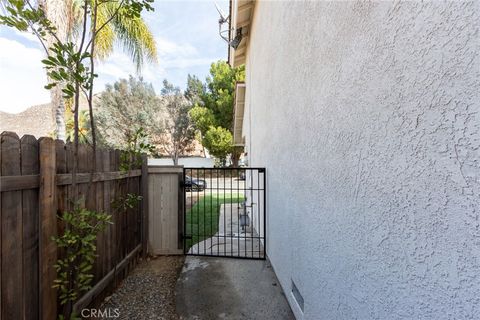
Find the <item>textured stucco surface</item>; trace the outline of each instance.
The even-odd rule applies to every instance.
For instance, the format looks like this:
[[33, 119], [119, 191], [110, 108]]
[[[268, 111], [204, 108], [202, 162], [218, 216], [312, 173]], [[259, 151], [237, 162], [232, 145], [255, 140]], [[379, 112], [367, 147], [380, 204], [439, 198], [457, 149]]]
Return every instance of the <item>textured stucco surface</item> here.
[[[294, 1], [273, 2], [259, 1], [256, 5], [247, 61], [247, 91], [244, 130], [251, 166], [267, 167], [268, 255], [298, 319], [480, 319], [480, 2], [306, 2]], [[305, 312], [301, 313], [291, 294], [292, 278], [305, 300]]]

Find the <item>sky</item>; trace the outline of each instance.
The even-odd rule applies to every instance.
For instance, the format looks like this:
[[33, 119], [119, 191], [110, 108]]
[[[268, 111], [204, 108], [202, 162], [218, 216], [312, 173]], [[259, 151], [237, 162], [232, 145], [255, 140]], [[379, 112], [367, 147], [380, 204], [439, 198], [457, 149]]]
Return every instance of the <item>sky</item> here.
[[[157, 93], [159, 93], [164, 79], [184, 89], [188, 73], [196, 76], [203, 80], [208, 74], [211, 63], [220, 59], [227, 60], [227, 45], [218, 35], [218, 15], [213, 0], [154, 0], [155, 11], [146, 13], [143, 16], [150, 28], [156, 40], [158, 53], [158, 63], [154, 65], [145, 65], [141, 74], [145, 81], [152, 83]], [[33, 105], [48, 103], [50, 99], [49, 92], [43, 88], [47, 81], [41, 61], [44, 57], [44, 53], [37, 39], [31, 34], [18, 32], [4, 26], [0, 26], [0, 111], [15, 113], [21, 112]], [[121, 78], [126, 78], [130, 75], [136, 75], [135, 66], [121, 48], [116, 48], [113, 54], [107, 60], [96, 63], [96, 70], [99, 76], [96, 81], [95, 86], [96, 93], [102, 91], [107, 83], [112, 83]], [[217, 0], [218, 5], [222, 8], [224, 12], [228, 12], [228, 0]]]

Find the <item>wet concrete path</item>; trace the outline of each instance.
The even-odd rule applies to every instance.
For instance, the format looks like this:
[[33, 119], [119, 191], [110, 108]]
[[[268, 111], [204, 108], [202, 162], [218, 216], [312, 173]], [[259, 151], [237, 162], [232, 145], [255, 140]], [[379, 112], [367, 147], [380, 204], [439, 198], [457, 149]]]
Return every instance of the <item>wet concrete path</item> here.
[[285, 320], [294, 318], [280, 285], [268, 260], [255, 260], [209, 257], [187, 256], [185, 263], [176, 286], [176, 310], [181, 319], [209, 320], [220, 319], [228, 319], [237, 320], [244, 319], [252, 320], [259, 319], [265, 320], [272, 319]]

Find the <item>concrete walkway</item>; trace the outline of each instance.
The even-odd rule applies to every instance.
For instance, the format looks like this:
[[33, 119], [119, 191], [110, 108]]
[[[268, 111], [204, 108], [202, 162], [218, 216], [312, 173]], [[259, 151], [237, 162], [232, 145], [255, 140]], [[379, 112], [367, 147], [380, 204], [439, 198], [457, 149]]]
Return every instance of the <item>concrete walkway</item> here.
[[264, 253], [262, 243], [258, 234], [251, 225], [242, 229], [240, 225], [240, 206], [237, 202], [233, 204], [222, 204], [220, 208], [218, 232], [210, 238], [208, 238], [192, 246], [188, 253], [191, 254], [206, 254], [224, 256], [229, 256], [263, 258]]
[[176, 286], [176, 310], [181, 319], [209, 320], [220, 319], [244, 320], [294, 319], [293, 315], [278, 281], [268, 260], [254, 260], [208, 257], [187, 256], [184, 266]]

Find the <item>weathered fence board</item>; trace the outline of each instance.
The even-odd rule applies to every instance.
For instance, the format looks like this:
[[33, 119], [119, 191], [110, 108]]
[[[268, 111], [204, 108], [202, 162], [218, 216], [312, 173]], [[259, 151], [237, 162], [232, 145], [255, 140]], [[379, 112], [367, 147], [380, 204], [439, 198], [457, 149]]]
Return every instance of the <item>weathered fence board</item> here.
[[[2, 210], [1, 233], [2, 243], [1, 286], [2, 290], [1, 299], [2, 319], [23, 319], [23, 308], [19, 308], [17, 302], [23, 300], [23, 281], [22, 276], [23, 266], [22, 245], [23, 247], [22, 216], [22, 191], [11, 191], [2, 193]], [[21, 175], [20, 158], [20, 141], [15, 133], [8, 133], [1, 136], [1, 142], [2, 158], [1, 169], [2, 175]]]
[[[5, 132], [1, 134], [0, 161], [0, 223], [0, 267], [0, 319], [55, 319], [60, 309], [57, 299], [57, 291], [51, 287], [56, 276], [53, 265], [65, 252], [57, 248], [51, 237], [64, 231], [65, 226], [60, 218], [63, 212], [74, 209], [73, 198], [72, 177], [74, 154], [74, 148], [72, 144], [49, 138], [36, 139], [32, 136], [24, 136], [21, 140], [15, 133]], [[145, 249], [142, 242], [144, 236], [146, 206], [144, 201], [127, 210], [118, 205], [120, 199], [124, 199], [128, 192], [140, 195], [146, 191], [141, 186], [147, 179], [141, 176], [147, 172], [139, 164], [127, 173], [121, 170], [121, 150], [98, 150], [94, 157], [93, 150], [87, 145], [80, 145], [77, 181], [79, 193], [84, 196], [84, 205], [89, 209], [110, 214], [114, 223], [97, 236], [97, 256], [93, 270], [94, 277], [93, 288], [77, 301], [74, 307], [76, 311], [91, 304], [97, 305], [107, 293], [111, 291], [136, 263]], [[96, 170], [91, 174], [94, 165]]]
[[[38, 218], [39, 206], [38, 191], [31, 189], [27, 189], [22, 191], [23, 249], [23, 287], [24, 299], [23, 303], [25, 319], [37, 319], [37, 311], [39, 307], [38, 294], [39, 296], [39, 278], [38, 274], [39, 262], [38, 242], [39, 230]], [[27, 135], [21, 138], [21, 170], [22, 176], [26, 175], [39, 174], [39, 162], [35, 161], [39, 156], [39, 145], [37, 140], [32, 135]]]
[[57, 308], [57, 299], [56, 290], [51, 286], [56, 277], [55, 269], [51, 267], [57, 262], [57, 248], [51, 237], [57, 236], [57, 211], [55, 178], [56, 170], [56, 159], [55, 142], [50, 138], [41, 138], [39, 141], [40, 182], [39, 197], [39, 216], [41, 223], [39, 227], [40, 234], [39, 239], [40, 289], [41, 319], [52, 319], [56, 318]]
[[[104, 260], [106, 260], [105, 251], [105, 231], [98, 234], [96, 245], [97, 247], [97, 257], [95, 263], [95, 267], [96, 269], [95, 274], [96, 278], [95, 280], [96, 282], [101, 279], [105, 276]], [[103, 182], [96, 182], [93, 187], [95, 200], [94, 205], [94, 209], [104, 212], [103, 191]], [[103, 172], [102, 150], [98, 150], [96, 154], [94, 159], [96, 172]]]

